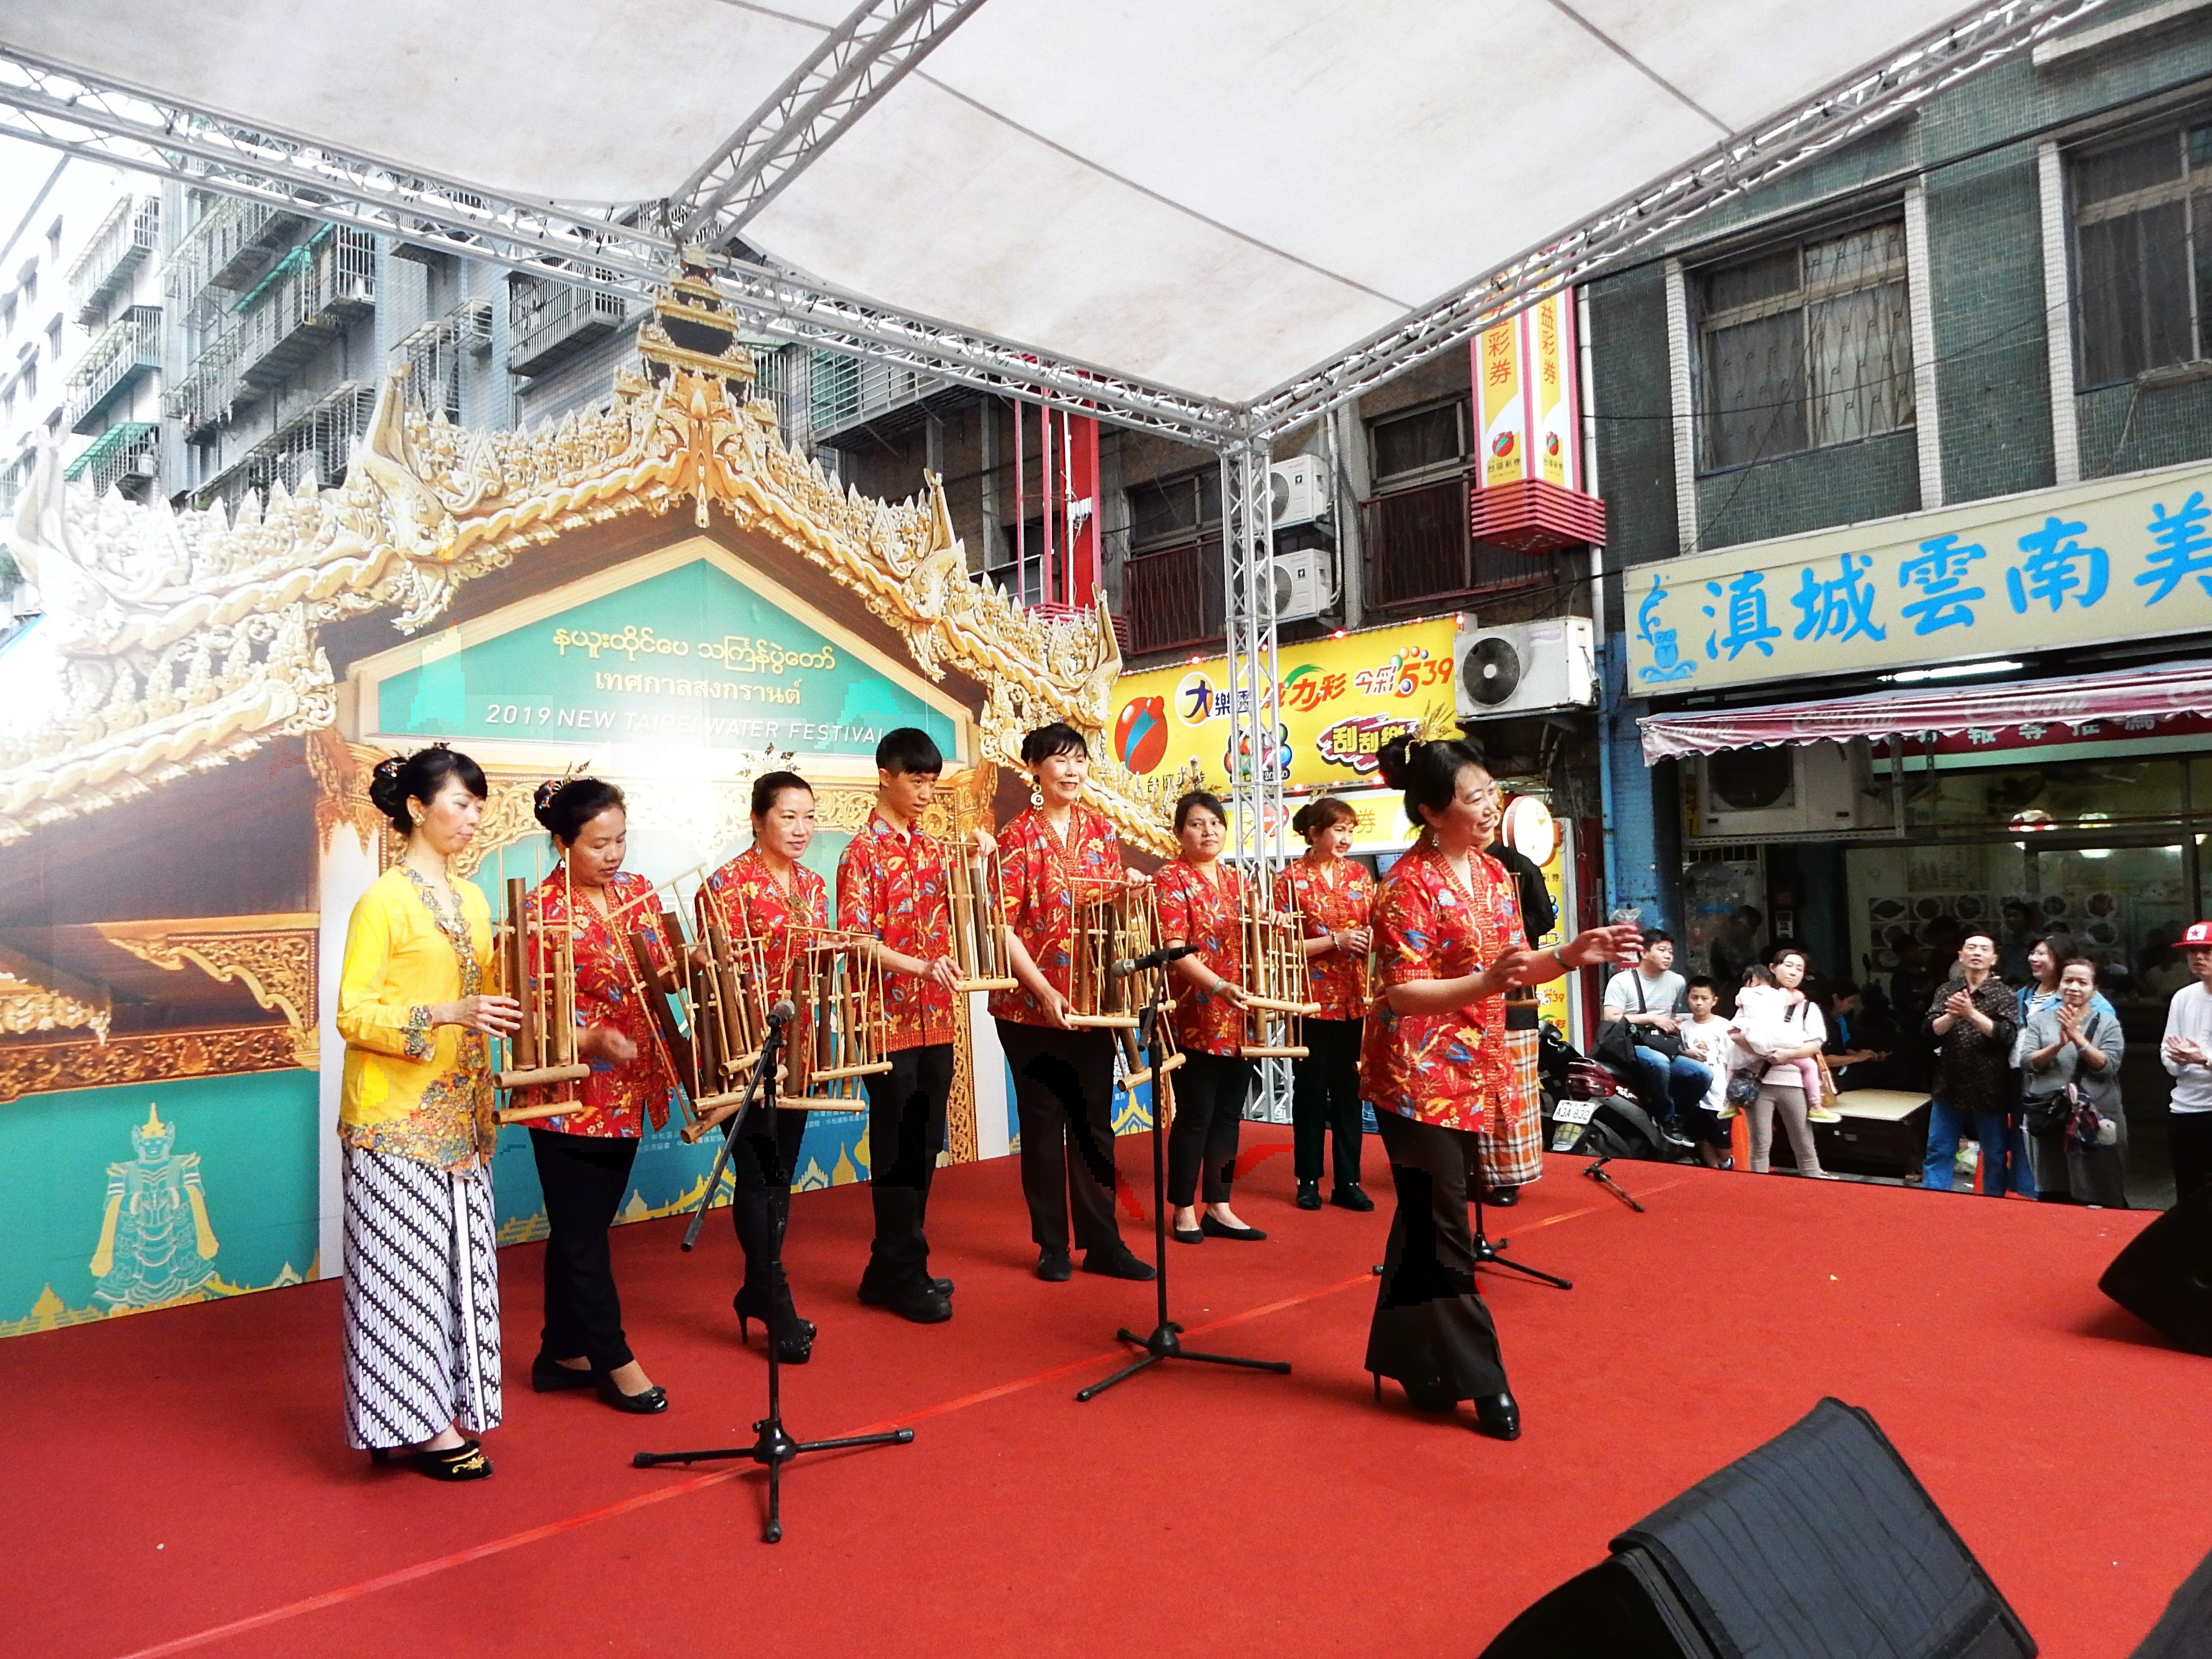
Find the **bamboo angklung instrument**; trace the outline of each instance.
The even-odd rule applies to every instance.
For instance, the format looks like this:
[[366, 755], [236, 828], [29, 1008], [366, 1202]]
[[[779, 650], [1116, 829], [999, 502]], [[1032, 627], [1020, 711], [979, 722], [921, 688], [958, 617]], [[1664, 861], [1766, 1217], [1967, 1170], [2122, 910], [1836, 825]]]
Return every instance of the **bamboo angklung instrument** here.
[[797, 958], [799, 984], [793, 998], [811, 1017], [805, 1045], [806, 1063], [803, 1075], [795, 1075], [786, 1102], [798, 1109], [866, 1110], [863, 1079], [889, 1072], [888, 1021], [881, 969], [869, 936], [825, 929], [808, 935]]
[[988, 855], [964, 845], [964, 830], [946, 850], [952, 953], [958, 976], [953, 989], [959, 993], [1010, 990], [1019, 988], [1012, 969], [1006, 945], [1000, 860], [995, 850]]
[[1247, 988], [1246, 1040], [1240, 1051], [1244, 1059], [1306, 1059], [1310, 1051], [1303, 1041], [1303, 1020], [1321, 1011], [1321, 1005], [1311, 1000], [1310, 970], [1301, 942], [1303, 928], [1296, 915], [1274, 909], [1261, 882], [1249, 879], [1245, 884], [1247, 897], [1240, 917]]
[[506, 1065], [494, 1072], [494, 1086], [503, 1092], [544, 1086], [554, 1087], [557, 1098], [546, 1103], [501, 1108], [495, 1115], [500, 1124], [530, 1122], [576, 1112], [581, 1099], [576, 1087], [591, 1072], [578, 1054], [574, 924], [549, 927], [539, 908], [531, 905], [528, 881], [518, 877], [507, 881], [507, 919], [500, 940], [502, 979], [521, 1007], [521, 1026], [506, 1040]]
[[[692, 1119], [679, 1133], [692, 1144], [746, 1105], [746, 1087], [760, 1053], [772, 993], [761, 941], [749, 933], [731, 933], [716, 913], [708, 890], [703, 885], [695, 896], [698, 925], [696, 951], [685, 952], [686, 976], [683, 994], [690, 1027], [692, 1063], [688, 1091]], [[790, 1073], [789, 1058], [779, 1065], [779, 1083]], [[669, 914], [664, 925], [674, 927], [674, 916]]]
[[1159, 941], [1157, 901], [1152, 889], [1115, 880], [1078, 878], [1074, 884], [1068, 1023], [1077, 1027], [1133, 1030], [1139, 1025], [1139, 1012], [1151, 996], [1156, 969], [1118, 976], [1113, 971], [1115, 963], [1134, 960], [1155, 950]]

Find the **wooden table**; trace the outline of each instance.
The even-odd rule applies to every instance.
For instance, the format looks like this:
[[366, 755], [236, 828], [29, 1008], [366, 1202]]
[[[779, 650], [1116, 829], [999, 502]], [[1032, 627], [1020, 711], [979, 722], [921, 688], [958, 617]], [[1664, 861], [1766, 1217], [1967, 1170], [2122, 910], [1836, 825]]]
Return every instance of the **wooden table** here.
[[[1925, 1091], [1864, 1089], [1841, 1091], [1836, 1103], [1840, 1122], [1814, 1124], [1816, 1148], [1825, 1170], [1913, 1179], [1924, 1161], [1931, 1100]], [[1770, 1158], [1773, 1165], [1795, 1168], [1795, 1158], [1778, 1122]]]

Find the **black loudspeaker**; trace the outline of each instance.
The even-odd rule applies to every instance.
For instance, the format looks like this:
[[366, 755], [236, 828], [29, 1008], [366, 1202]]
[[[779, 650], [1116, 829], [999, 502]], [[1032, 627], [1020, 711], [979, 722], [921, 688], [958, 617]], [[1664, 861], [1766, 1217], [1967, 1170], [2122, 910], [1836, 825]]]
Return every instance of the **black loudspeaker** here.
[[1866, 1411], [1826, 1398], [1792, 1428], [1690, 1489], [1611, 1541], [1612, 1558], [1534, 1603], [1484, 1650], [1483, 1659], [2023, 1659], [2038, 1652], [2032, 1638]]
[[2212, 1186], [2207, 1186], [2177, 1204], [2142, 1231], [2110, 1264], [2098, 1284], [2104, 1293], [2189, 1352], [2212, 1356]]
[[2160, 1619], [2130, 1659], [2200, 1659], [2212, 1650], [2212, 1557], [2207, 1558], [2175, 1593]]

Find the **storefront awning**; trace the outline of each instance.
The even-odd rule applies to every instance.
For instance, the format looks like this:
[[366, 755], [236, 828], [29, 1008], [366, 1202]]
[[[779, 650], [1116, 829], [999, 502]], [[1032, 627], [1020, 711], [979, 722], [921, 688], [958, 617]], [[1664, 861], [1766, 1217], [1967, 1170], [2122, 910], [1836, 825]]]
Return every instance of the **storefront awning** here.
[[1928, 689], [1753, 708], [1646, 716], [1638, 720], [1646, 762], [1732, 749], [1896, 736], [1909, 738], [2039, 726], [2064, 728], [2061, 739], [2081, 734], [2083, 726], [2147, 732], [2177, 716], [2212, 716], [2212, 662], [2189, 662], [2138, 671], [2014, 684]]

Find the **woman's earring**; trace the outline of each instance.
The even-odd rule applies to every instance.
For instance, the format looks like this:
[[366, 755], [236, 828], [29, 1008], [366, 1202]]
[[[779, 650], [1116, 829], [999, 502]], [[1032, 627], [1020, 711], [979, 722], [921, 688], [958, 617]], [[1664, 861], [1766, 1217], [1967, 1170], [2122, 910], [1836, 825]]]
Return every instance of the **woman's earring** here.
[[1030, 796], [1030, 802], [1033, 808], [1041, 809], [1045, 804], [1045, 799], [1040, 782], [1033, 782]]

